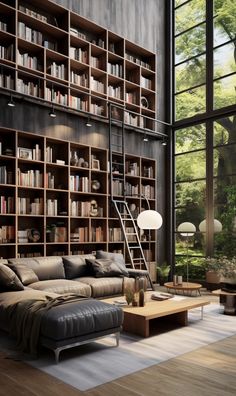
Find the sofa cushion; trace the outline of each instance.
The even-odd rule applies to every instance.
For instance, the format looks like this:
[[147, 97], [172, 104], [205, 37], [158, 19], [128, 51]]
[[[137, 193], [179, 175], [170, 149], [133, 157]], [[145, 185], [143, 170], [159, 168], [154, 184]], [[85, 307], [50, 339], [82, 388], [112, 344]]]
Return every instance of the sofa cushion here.
[[9, 263], [8, 265], [17, 275], [21, 281], [24, 286], [25, 284], [25, 286], [31, 283], [39, 281], [39, 279], [38, 277], [32, 269], [23, 264], [13, 264]]
[[24, 286], [23, 285], [14, 271], [4, 264], [0, 264], [0, 290], [3, 291], [17, 291], [24, 290]]
[[113, 253], [100, 250], [99, 249], [96, 253], [96, 259], [109, 259], [114, 261], [119, 267], [122, 271], [124, 276], [129, 276], [128, 270], [127, 269], [125, 265], [125, 262], [124, 257], [122, 253]]
[[59, 279], [63, 279], [65, 278], [65, 274], [63, 264], [62, 257], [58, 256], [50, 256], [46, 257], [25, 258], [9, 259], [9, 263], [10, 263], [18, 265], [19, 264], [23, 264], [28, 267], [32, 269], [38, 277], [39, 280]]
[[46, 280], [33, 283], [29, 285], [29, 287], [38, 290], [51, 292], [59, 294], [73, 293], [77, 294], [81, 296], [90, 297], [91, 295], [91, 290], [90, 286], [84, 283], [77, 281], [76, 282], [71, 280], [63, 279], [56, 279], [52, 280]]
[[83, 255], [72, 255], [64, 256], [62, 257], [65, 271], [65, 275], [67, 279], [71, 279], [76, 278], [81, 276], [85, 276], [89, 275], [89, 269], [86, 263], [86, 258], [89, 259], [94, 259], [95, 257], [94, 255], [90, 254], [87, 254]]
[[79, 281], [88, 285], [91, 287], [92, 295], [93, 298], [98, 298], [107, 296], [120, 295], [122, 294], [123, 290], [123, 277], [109, 277], [103, 278], [87, 277], [83, 277], [78, 279]]
[[91, 269], [91, 276], [93, 273], [95, 277], [99, 278], [104, 277], [108, 277], [123, 276], [123, 272], [122, 271], [117, 264], [117, 263], [110, 259], [96, 259], [90, 260], [92, 259], [86, 259], [87, 266], [88, 265]]

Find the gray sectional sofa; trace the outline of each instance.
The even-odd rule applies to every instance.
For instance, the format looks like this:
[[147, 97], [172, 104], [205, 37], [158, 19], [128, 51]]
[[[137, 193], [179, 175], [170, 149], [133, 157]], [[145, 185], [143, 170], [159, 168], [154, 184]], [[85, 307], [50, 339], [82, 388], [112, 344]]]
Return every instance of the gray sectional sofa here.
[[0, 261], [0, 328], [10, 332], [18, 338], [18, 342], [31, 348], [30, 353], [35, 351], [31, 349], [34, 342], [34, 347], [42, 345], [53, 350], [58, 363], [60, 351], [92, 340], [108, 334], [116, 334], [117, 346], [120, 331], [122, 327], [123, 317], [123, 312], [121, 308], [98, 300], [109, 296], [122, 295], [125, 288], [134, 286], [134, 276], [140, 273], [126, 268], [123, 255], [99, 251], [94, 254], [83, 255], [57, 256], [30, 258], [17, 258]]

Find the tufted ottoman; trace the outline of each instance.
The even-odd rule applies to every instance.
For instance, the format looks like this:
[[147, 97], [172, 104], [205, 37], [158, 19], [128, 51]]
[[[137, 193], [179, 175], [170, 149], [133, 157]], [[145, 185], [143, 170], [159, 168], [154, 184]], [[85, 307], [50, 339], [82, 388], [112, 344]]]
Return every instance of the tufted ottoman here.
[[109, 334], [116, 334], [116, 345], [119, 346], [119, 336], [123, 320], [123, 312], [121, 308], [95, 299], [86, 299], [75, 302], [69, 302], [65, 304], [53, 307], [47, 312], [43, 316], [41, 323], [40, 336], [40, 344], [54, 351], [57, 364], [59, 360], [59, 355], [62, 350], [77, 346], [105, 336]]

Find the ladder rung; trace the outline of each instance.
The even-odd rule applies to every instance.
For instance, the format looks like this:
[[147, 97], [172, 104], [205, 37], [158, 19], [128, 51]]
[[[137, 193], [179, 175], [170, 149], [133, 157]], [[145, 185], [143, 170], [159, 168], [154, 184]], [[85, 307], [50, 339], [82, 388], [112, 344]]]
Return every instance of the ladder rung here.
[[110, 135], [115, 136], [122, 137], [122, 135], [117, 133], [113, 133]]
[[129, 246], [130, 249], [141, 249], [140, 246]]
[[133, 258], [133, 261], [145, 261], [145, 259], [143, 258]]
[[133, 235], [137, 236], [137, 234], [135, 233], [127, 233], [126, 231], [126, 235]]

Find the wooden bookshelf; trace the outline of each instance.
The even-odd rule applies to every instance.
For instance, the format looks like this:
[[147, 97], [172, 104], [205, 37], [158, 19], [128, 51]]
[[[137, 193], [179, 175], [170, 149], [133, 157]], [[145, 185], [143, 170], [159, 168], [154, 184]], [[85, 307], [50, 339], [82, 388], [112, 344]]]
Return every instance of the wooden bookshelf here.
[[[26, 132], [4, 128], [0, 128], [0, 257], [6, 258], [15, 257], [54, 255], [88, 253], [98, 249], [125, 253], [124, 239], [120, 227], [119, 221], [111, 205], [109, 185], [108, 156], [108, 149], [100, 148]], [[155, 195], [149, 199], [150, 207], [156, 209], [156, 160], [132, 155], [125, 153], [125, 181], [130, 188], [130, 194], [126, 197], [133, 217], [136, 218], [140, 210], [147, 209], [145, 200], [141, 195], [142, 189], [152, 187]], [[156, 233], [152, 230], [151, 237], [151, 253], [148, 252], [149, 246], [148, 233], [140, 234], [141, 241], [148, 260], [155, 261], [156, 257]], [[120, 164], [120, 154], [117, 152], [117, 164]], [[119, 166], [113, 172], [120, 176]]]
[[[150, 52], [139, 46], [75, 13], [48, 0], [43, 1], [39, 0], [32, 2], [25, 0], [0, 1], [0, 88], [15, 90], [18, 93], [35, 97], [67, 107], [98, 115], [107, 119], [108, 115], [107, 103], [111, 102], [121, 105], [126, 109], [125, 123], [135, 126], [155, 130], [156, 106], [156, 57], [154, 53]], [[132, 116], [128, 111], [138, 113]], [[116, 118], [122, 117], [116, 112]]]

